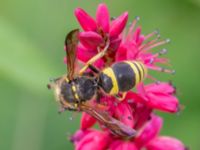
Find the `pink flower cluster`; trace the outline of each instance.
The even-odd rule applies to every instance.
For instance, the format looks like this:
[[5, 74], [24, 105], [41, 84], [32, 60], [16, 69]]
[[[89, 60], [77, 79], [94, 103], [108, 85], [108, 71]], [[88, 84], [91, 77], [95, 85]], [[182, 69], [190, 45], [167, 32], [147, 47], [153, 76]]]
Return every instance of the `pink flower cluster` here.
[[[92, 128], [97, 122], [94, 118], [83, 112], [80, 128], [71, 138], [76, 150], [102, 150], [106, 149], [113, 150], [139, 150], [143, 149], [152, 150], [185, 150], [186, 148], [182, 142], [172, 137], [164, 136], [160, 136], [159, 133], [162, 127], [163, 122], [162, 118], [154, 113], [154, 110], [158, 110], [171, 113], [175, 113], [179, 111], [179, 102], [175, 95], [175, 89], [170, 83], [164, 82], [153, 82], [149, 84], [140, 83], [137, 87], [135, 91], [129, 91], [123, 101], [119, 101], [114, 97], [105, 95], [100, 99], [101, 103], [107, 106], [107, 110], [111, 116], [117, 119], [137, 131], [137, 135], [135, 137], [128, 139], [123, 139], [115, 136], [101, 125], [99, 130]], [[169, 42], [169, 40], [160, 40], [160, 37], [157, 31], [151, 33], [146, 35], [141, 34], [141, 27], [137, 27], [138, 17], [133, 21], [128, 30], [124, 30], [128, 19], [128, 13], [126, 12], [113, 20], [110, 20], [109, 12], [105, 4], [99, 4], [96, 14], [96, 20], [88, 14], [82, 9], [78, 7], [75, 11], [75, 15], [83, 30], [80, 34], [79, 37], [80, 42], [78, 46], [77, 55], [78, 59], [83, 62], [87, 62], [91, 58], [99, 52], [109, 43], [109, 46], [105, 56], [96, 62], [95, 65], [99, 68], [103, 68], [110, 65], [115, 62], [125, 60], [133, 60], [142, 61], [148, 69], [156, 70], [162, 72], [173, 73], [174, 71], [159, 67], [159, 64], [168, 64], [168, 59], [161, 57], [160, 56], [166, 53], [167, 49], [163, 49], [158, 52], [152, 52], [153, 48], [160, 46]], [[148, 78], [155, 79], [149, 75]]]

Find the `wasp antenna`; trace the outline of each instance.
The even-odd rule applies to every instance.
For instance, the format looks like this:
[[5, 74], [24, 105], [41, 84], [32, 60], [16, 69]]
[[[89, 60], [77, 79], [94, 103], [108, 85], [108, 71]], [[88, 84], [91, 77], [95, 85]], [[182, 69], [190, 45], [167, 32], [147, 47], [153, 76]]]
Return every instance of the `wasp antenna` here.
[[171, 39], [167, 38], [166, 40], [166, 44], [167, 43], [171, 42]]

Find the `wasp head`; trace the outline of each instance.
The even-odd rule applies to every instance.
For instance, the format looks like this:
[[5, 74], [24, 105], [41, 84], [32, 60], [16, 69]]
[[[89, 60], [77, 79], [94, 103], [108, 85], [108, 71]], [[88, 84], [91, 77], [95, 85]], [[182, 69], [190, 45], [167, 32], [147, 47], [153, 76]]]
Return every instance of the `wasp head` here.
[[55, 79], [50, 79], [50, 83], [47, 86], [48, 89], [52, 89], [54, 90], [55, 98], [56, 96], [56, 101], [60, 104], [62, 109], [73, 110], [77, 110], [77, 103], [74, 97], [72, 90], [72, 86], [71, 82], [67, 82], [66, 79], [65, 75], [64, 77], [62, 77]]

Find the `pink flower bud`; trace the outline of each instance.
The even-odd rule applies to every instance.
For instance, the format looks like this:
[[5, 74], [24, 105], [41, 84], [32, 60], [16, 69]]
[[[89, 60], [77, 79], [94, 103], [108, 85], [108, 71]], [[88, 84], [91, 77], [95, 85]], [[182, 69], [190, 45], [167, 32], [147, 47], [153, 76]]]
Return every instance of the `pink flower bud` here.
[[106, 149], [106, 148], [108, 145], [110, 141], [110, 138], [108, 133], [107, 132], [103, 132], [95, 130], [91, 131], [93, 132], [90, 132], [83, 137], [80, 141], [75, 144], [75, 149], [78, 150], [102, 150]]
[[76, 8], [74, 14], [75, 12], [75, 15], [81, 26], [82, 26], [83, 30], [88, 31], [94, 31], [98, 28], [97, 27], [95, 20], [88, 14], [82, 9], [80, 8]]
[[82, 115], [80, 128], [82, 129], [86, 129], [91, 127], [96, 123], [96, 119], [91, 116], [88, 114], [84, 112], [83, 111]]
[[109, 12], [106, 5], [104, 4], [99, 4], [98, 9], [97, 7], [96, 17], [97, 25], [98, 27], [103, 29], [104, 32], [108, 33], [109, 31], [109, 18], [110, 20]]
[[109, 148], [109, 150], [139, 150], [135, 145], [133, 142], [121, 141], [122, 140], [117, 140], [113, 142], [112, 143]]
[[123, 30], [127, 22], [128, 18], [128, 12], [126, 12], [124, 13], [113, 21], [110, 28], [110, 37], [114, 38], [118, 37], [118, 36]]
[[145, 124], [143, 128], [142, 127], [138, 134], [139, 135], [135, 138], [135, 142], [138, 147], [141, 147], [145, 145], [156, 136], [159, 132], [162, 126], [162, 118], [155, 115], [152, 115], [152, 117], [150, 121]]
[[79, 39], [82, 44], [87, 48], [92, 49], [96, 49], [97, 47], [97, 46], [101, 45], [99, 44], [103, 42], [103, 41], [102, 37], [98, 34], [92, 31], [87, 31], [89, 32], [81, 32], [79, 35]]
[[187, 149], [182, 142], [177, 139], [170, 137], [164, 136], [160, 136], [162, 137], [157, 137], [154, 139], [146, 146], [147, 150], [187, 150]]

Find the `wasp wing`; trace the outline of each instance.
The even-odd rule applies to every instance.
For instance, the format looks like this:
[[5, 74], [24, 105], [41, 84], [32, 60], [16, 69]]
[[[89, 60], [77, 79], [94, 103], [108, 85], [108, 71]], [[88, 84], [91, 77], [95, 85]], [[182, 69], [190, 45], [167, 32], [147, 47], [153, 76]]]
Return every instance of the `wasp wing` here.
[[116, 119], [112, 117], [107, 113], [105, 111], [99, 110], [96, 108], [88, 104], [85, 103], [80, 105], [80, 109], [85, 112], [92, 116], [96, 119], [107, 128], [115, 135], [119, 137], [128, 138], [134, 137], [136, 135], [136, 131], [132, 128], [124, 124]]
[[74, 76], [75, 70], [76, 53], [76, 51], [78, 43], [78, 39], [79, 29], [75, 29], [75, 30], [70, 31], [67, 35], [65, 39], [65, 47], [66, 51], [67, 65], [67, 72], [68, 70], [67, 76], [69, 80], [72, 80]]

